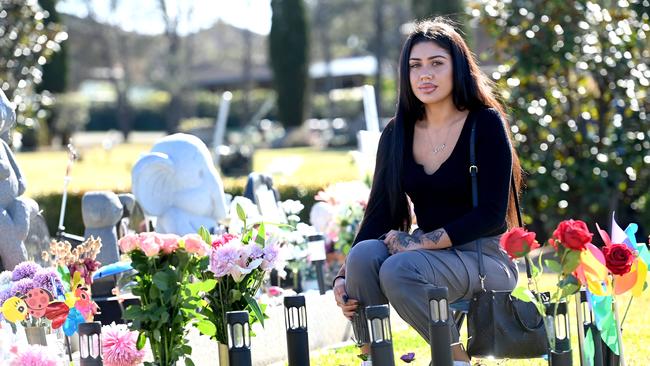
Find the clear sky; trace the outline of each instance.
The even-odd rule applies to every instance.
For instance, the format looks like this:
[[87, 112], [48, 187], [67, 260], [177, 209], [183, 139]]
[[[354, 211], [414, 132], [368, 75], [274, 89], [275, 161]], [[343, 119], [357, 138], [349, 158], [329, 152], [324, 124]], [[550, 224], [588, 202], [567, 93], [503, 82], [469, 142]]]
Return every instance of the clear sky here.
[[[254, 32], [261, 34], [268, 34], [271, 26], [271, 15], [270, 0], [165, 0], [170, 11], [180, 11], [180, 14], [184, 14], [179, 27], [183, 34], [210, 27], [219, 19], [240, 28], [247, 28]], [[100, 21], [118, 25], [128, 31], [136, 31], [141, 33], [154, 34], [163, 33], [164, 25], [158, 5], [158, 0], [117, 0], [118, 5], [117, 12], [113, 15], [110, 10], [110, 3], [115, 0], [61, 0], [56, 7], [58, 11], [83, 17], [87, 16], [87, 1], [91, 3]], [[190, 17], [186, 16], [191, 8]]]

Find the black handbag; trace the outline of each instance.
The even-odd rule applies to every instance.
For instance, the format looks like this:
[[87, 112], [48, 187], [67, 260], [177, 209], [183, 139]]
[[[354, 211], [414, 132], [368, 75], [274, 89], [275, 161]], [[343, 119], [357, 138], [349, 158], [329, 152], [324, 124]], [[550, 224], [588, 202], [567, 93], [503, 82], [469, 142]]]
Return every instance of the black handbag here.
[[[468, 352], [469, 356], [504, 358], [532, 358], [539, 357], [548, 353], [548, 342], [543, 319], [532, 302], [525, 302], [511, 296], [511, 291], [503, 291], [485, 290], [484, 283], [486, 276], [480, 242], [477, 239], [477, 247], [479, 270], [479, 277], [482, 289], [473, 296], [470, 302], [468, 317]], [[478, 197], [477, 178], [478, 168], [476, 164], [475, 145], [475, 122], [473, 122], [470, 140], [470, 170], [472, 185], [472, 198], [474, 207], [478, 207]], [[515, 184], [514, 175], [511, 179], [519, 225], [523, 226]], [[526, 258], [526, 271], [529, 281], [533, 276]]]

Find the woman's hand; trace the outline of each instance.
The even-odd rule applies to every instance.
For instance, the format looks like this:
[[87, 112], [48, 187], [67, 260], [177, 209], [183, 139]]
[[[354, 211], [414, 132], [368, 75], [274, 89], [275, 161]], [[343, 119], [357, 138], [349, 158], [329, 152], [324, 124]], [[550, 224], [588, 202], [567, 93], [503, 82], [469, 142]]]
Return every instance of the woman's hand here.
[[385, 237], [384, 241], [390, 253], [393, 254], [405, 251], [415, 250], [419, 249], [423, 249], [424, 247], [420, 240], [420, 236], [421, 234], [417, 232], [412, 235], [401, 231], [391, 230]]
[[358, 300], [350, 299], [347, 293], [345, 287], [345, 278], [338, 278], [335, 282], [334, 286], [333, 291], [337, 305], [341, 308], [343, 314], [347, 319], [352, 320], [358, 306]]

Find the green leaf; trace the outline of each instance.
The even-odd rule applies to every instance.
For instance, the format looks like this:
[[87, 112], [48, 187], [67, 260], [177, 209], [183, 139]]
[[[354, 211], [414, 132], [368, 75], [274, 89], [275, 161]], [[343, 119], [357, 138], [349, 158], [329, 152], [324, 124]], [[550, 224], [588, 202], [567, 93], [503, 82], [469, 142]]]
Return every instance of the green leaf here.
[[264, 223], [260, 223], [260, 226], [259, 224], [257, 235], [255, 239], [255, 242], [263, 247], [265, 244], [265, 236], [266, 238]]
[[198, 322], [197, 322], [196, 326], [199, 331], [204, 335], [209, 336], [211, 337], [216, 335], [216, 331], [217, 331], [216, 327], [211, 321], [207, 320], [202, 320]]
[[217, 282], [215, 279], [208, 279], [206, 280], [192, 283], [188, 285], [187, 286], [187, 287], [192, 295], [196, 295], [202, 292], [204, 293], [207, 292], [211, 291], [216, 286]]
[[535, 298], [531, 291], [523, 287], [517, 287], [512, 291], [511, 295], [516, 298], [525, 302], [535, 302]]
[[241, 291], [240, 291], [237, 289], [231, 289], [230, 292], [230, 296], [233, 302], [239, 301], [241, 299], [242, 295]]
[[210, 234], [208, 230], [203, 226], [201, 226], [198, 231], [198, 233], [202, 240], [208, 244], [209, 245], [211, 245], [212, 241], [211, 235]]
[[140, 317], [142, 313], [140, 305], [129, 305], [125, 311], [124, 310], [123, 317], [126, 319], [135, 319]]
[[568, 275], [557, 284], [561, 287], [561, 292], [560, 297], [565, 298], [579, 291], [581, 286], [577, 278], [572, 275]]
[[[195, 366], [195, 365], [192, 360], [188, 357], [189, 358], [185, 358], [185, 365], [188, 366]], [[189, 354], [188, 352], [187, 354]]]
[[567, 274], [573, 273], [579, 264], [580, 258], [580, 251], [576, 251], [572, 250], [568, 253], [567, 253], [562, 264], [562, 273]]
[[153, 278], [153, 282], [155, 286], [159, 288], [161, 291], [165, 291], [169, 289], [170, 288], [171, 276], [173, 276], [168, 273], [169, 272], [161, 271], [154, 274]]
[[[239, 219], [241, 220], [245, 223], [246, 221], [246, 214], [244, 210], [239, 203], [236, 205], [236, 209]], [[244, 223], [244, 226], [245, 228], [245, 224]]]
[[138, 350], [142, 350], [144, 348], [146, 341], [146, 337], [144, 332], [140, 332], [138, 336], [137, 343], [136, 345]]
[[244, 292], [243, 296], [246, 301], [259, 321], [260, 321], [261, 325], [264, 326], [264, 315], [257, 302], [254, 298], [249, 295], [245, 293]]
[[544, 264], [552, 271], [556, 273], [558, 273], [562, 272], [562, 267], [558, 261], [551, 259], [546, 259], [545, 261], [544, 259]]
[[65, 292], [69, 292], [71, 289], [70, 290], [71, 282], [71, 278], [69, 270], [67, 266], [63, 266], [59, 265], [57, 267], [57, 272], [58, 272], [63, 283]]

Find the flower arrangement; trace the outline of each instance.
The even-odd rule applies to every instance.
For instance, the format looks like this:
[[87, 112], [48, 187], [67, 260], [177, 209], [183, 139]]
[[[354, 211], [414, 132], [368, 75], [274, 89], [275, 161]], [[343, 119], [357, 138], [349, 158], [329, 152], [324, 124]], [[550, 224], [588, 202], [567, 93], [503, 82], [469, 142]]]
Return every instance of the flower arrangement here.
[[130, 331], [126, 325], [122, 324], [116, 325], [115, 323], [102, 327], [102, 353], [104, 366], [135, 366], [141, 364], [145, 356], [145, 350], [137, 348], [138, 332]]
[[[559, 275], [556, 289], [549, 299], [542, 299], [537, 286], [537, 281], [543, 270], [541, 254], [537, 264], [531, 262], [527, 256], [530, 251], [540, 247], [535, 234], [520, 228], [514, 228], [502, 236], [500, 244], [511, 258], [524, 258], [531, 266], [533, 279], [529, 289], [518, 287], [511, 294], [524, 301], [532, 301], [544, 319], [551, 350], [556, 350], [553, 321], [557, 311], [557, 305], [579, 291], [582, 286], [586, 287], [590, 308], [596, 319], [596, 324], [602, 339], [615, 353], [623, 357], [621, 335], [615, 296], [631, 291], [633, 296], [639, 296], [644, 289], [650, 258], [650, 253], [644, 243], [637, 244], [635, 237], [637, 229], [636, 224], [631, 224], [624, 232], [612, 217], [612, 237], [596, 225], [605, 245], [600, 249], [592, 244], [593, 235], [582, 220], [565, 220], [558, 225], [548, 243], [553, 249], [553, 258], [544, 260], [544, 266]], [[593, 336], [589, 331], [585, 338], [586, 345], [582, 345], [587, 357], [593, 359], [594, 341]], [[549, 318], [547, 309], [552, 304], [551, 309], [553, 316]]]
[[[332, 217], [316, 221], [325, 221], [327, 225], [323, 228], [318, 228], [324, 231], [329, 241], [334, 244], [334, 249], [338, 250], [347, 256], [364, 216], [370, 189], [365, 183], [359, 181], [351, 182], [336, 183], [329, 186], [316, 195], [315, 199], [324, 203], [327, 208], [322, 211], [331, 213]], [[316, 225], [312, 218], [312, 224]]]
[[202, 301], [199, 294], [204, 282], [191, 282], [191, 278], [200, 278], [208, 260], [204, 255], [208, 252], [207, 244], [197, 242], [193, 236], [180, 237], [173, 234], [142, 233], [127, 235], [119, 240], [119, 245], [122, 251], [128, 254], [137, 273], [133, 275], [134, 284], [132, 293], [140, 297], [140, 304], [128, 306], [124, 314], [124, 318], [132, 320], [131, 329], [138, 331], [137, 349], [141, 350], [148, 338], [155, 362], [159, 366], [172, 366], [179, 358], [191, 354], [191, 348], [186, 339], [187, 325], [195, 321], [200, 322], [206, 317], [197, 311]]
[[59, 268], [67, 267], [68, 272], [73, 276], [75, 272], [79, 272], [87, 285], [92, 284], [92, 274], [98, 269], [101, 264], [95, 259], [99, 253], [102, 245], [100, 237], [96, 239], [92, 236], [74, 248], [68, 241], [57, 241], [53, 240], [50, 244], [50, 250], [42, 252], [42, 259], [47, 263], [48, 261]]
[[268, 238], [264, 223], [250, 225], [242, 207], [237, 204], [236, 208], [239, 218], [243, 223], [243, 229], [241, 233], [226, 233], [213, 238], [203, 227], [199, 233], [204, 242], [212, 242], [212, 248], [210, 252], [208, 269], [203, 275], [203, 279], [207, 284], [204, 288], [208, 309], [204, 312], [208, 321], [199, 322], [198, 327], [201, 332], [223, 344], [228, 344], [227, 331], [227, 326], [225, 318], [226, 312], [233, 311], [248, 310], [250, 314], [250, 324], [257, 322], [264, 324], [265, 314], [265, 305], [259, 305], [255, 297], [261, 286], [266, 274], [275, 268], [280, 270], [284, 268], [284, 264], [280, 256], [280, 246], [274, 238]]

